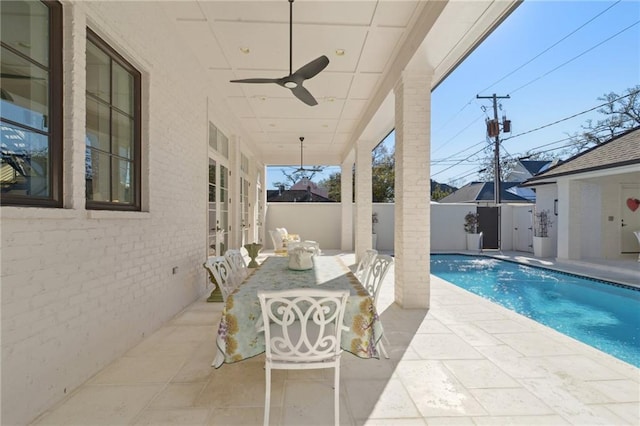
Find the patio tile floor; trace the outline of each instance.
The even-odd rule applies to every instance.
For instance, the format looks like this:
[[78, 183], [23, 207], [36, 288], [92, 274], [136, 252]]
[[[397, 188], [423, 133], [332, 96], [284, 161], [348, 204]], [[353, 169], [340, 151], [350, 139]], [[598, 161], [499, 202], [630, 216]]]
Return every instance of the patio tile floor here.
[[[366, 360], [344, 353], [341, 366], [340, 416], [342, 425], [393, 426], [444, 425], [640, 425], [640, 370], [537, 323], [432, 276], [431, 285], [431, 306], [429, 310], [404, 310], [393, 303], [393, 267], [383, 285], [378, 308], [390, 343], [387, 348], [391, 358]], [[214, 337], [222, 309], [222, 303], [207, 303], [204, 296], [37, 419], [33, 425], [256, 425], [262, 423], [264, 396], [263, 356], [214, 369], [210, 366], [216, 351]], [[333, 418], [333, 394], [330, 371], [274, 371], [272, 379], [271, 425], [331, 425]], [[346, 264], [354, 264], [354, 254], [342, 254]]]

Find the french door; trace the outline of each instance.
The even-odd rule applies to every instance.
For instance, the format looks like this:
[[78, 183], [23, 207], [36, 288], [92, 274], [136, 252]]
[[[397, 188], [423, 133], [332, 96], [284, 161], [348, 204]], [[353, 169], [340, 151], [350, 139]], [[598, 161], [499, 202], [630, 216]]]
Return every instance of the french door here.
[[229, 215], [229, 169], [217, 159], [209, 157], [209, 164], [208, 224], [208, 256], [215, 256], [223, 255], [229, 246], [229, 234], [230, 230]]

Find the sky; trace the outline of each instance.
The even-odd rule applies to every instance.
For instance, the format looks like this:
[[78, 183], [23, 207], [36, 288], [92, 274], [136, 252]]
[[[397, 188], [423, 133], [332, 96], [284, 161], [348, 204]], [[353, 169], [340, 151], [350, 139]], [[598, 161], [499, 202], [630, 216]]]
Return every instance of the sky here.
[[[452, 184], [458, 187], [478, 179], [478, 172], [483, 166], [481, 160], [489, 154], [476, 152], [494, 142], [486, 137], [485, 117], [494, 118], [491, 99], [477, 99], [476, 96], [509, 95], [510, 99], [499, 99], [498, 117], [511, 120], [511, 133], [501, 133], [501, 156], [519, 157], [530, 151], [545, 151], [559, 157], [568, 136], [580, 132], [589, 118], [595, 121], [605, 117], [593, 109], [603, 103], [599, 98], [611, 92], [623, 95], [628, 89], [640, 84], [640, 0], [603, 1], [591, 0], [584, 1], [526, 0], [432, 92], [431, 141], [431, 177], [438, 182]], [[273, 182], [286, 180], [279, 168], [268, 168], [267, 189], [273, 189]], [[334, 166], [315, 176], [315, 182], [340, 169]], [[394, 142], [392, 133], [384, 143], [392, 146]]]

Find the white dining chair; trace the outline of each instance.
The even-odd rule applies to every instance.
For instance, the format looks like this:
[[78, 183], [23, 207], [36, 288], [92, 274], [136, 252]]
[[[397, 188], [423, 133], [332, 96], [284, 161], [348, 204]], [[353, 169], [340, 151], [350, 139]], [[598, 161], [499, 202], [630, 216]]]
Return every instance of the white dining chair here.
[[339, 387], [342, 330], [349, 330], [343, 323], [344, 316], [349, 290], [293, 289], [281, 291], [257, 291], [262, 311], [262, 319], [259, 329], [264, 332], [266, 350], [265, 365], [266, 383], [264, 421], [265, 426], [269, 424], [271, 381], [271, 369], [317, 369], [334, 368], [334, 424], [339, 425]]
[[232, 270], [227, 260], [224, 256], [210, 256], [205, 263], [205, 267], [210, 271], [221, 291], [224, 302], [226, 303], [228, 296], [236, 289], [238, 282], [234, 279]]
[[368, 249], [363, 256], [358, 264], [356, 268], [355, 275], [362, 283], [368, 274], [369, 270], [372, 263], [378, 254], [378, 251], [374, 249]]
[[274, 252], [277, 252], [283, 250], [283, 241], [280, 233], [276, 231], [272, 230], [268, 230], [273, 243], [274, 248]]
[[[373, 303], [377, 308], [377, 301], [381, 286], [382, 283], [387, 274], [390, 267], [393, 262], [393, 258], [388, 255], [376, 255], [370, 266], [362, 284], [373, 299]], [[388, 339], [383, 334], [382, 339], [379, 339], [377, 343], [379, 350], [383, 353], [384, 357], [388, 359], [389, 357], [382, 341], [383, 338], [389, 345]]]
[[233, 276], [236, 286], [241, 284], [248, 275], [249, 271], [243, 255], [240, 249], [228, 249], [224, 255], [228, 262], [232, 270]]

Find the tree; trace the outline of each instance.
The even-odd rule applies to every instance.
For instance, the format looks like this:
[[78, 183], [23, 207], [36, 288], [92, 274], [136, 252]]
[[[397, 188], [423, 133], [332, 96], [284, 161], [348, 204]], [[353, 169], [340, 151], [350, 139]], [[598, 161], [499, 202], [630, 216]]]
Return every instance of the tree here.
[[372, 151], [372, 198], [373, 202], [394, 202], [395, 196], [394, 188], [395, 182], [395, 150], [389, 151], [384, 144], [381, 144]]
[[609, 93], [597, 98], [599, 101], [603, 101], [606, 103], [596, 111], [604, 115], [606, 118], [594, 121], [592, 119], [586, 120], [586, 124], [581, 126], [583, 131], [570, 136], [571, 140], [571, 147], [562, 153], [572, 156], [592, 146], [598, 145], [606, 141], [627, 130], [640, 126], [640, 84], [625, 90], [626, 94], [620, 95], [614, 92]]
[[[394, 202], [394, 197], [395, 162], [394, 155], [394, 151], [389, 151], [385, 145], [381, 144], [372, 151], [372, 198], [373, 202]], [[319, 182], [319, 185], [323, 186], [328, 189], [330, 199], [337, 201], [341, 201], [340, 193], [341, 185], [341, 173], [337, 172], [332, 174], [326, 179]], [[355, 186], [355, 168], [352, 169], [353, 177], [353, 181]], [[355, 196], [355, 187], [354, 189], [354, 198]]]
[[[600, 144], [627, 130], [640, 126], [640, 84], [625, 90], [626, 94], [621, 96], [614, 92], [609, 93], [597, 98], [600, 101], [605, 101], [604, 105], [595, 111], [601, 114], [606, 118], [594, 121], [592, 119], [586, 120], [586, 124], [581, 126], [583, 132], [577, 132], [569, 136], [571, 141], [568, 148], [560, 153], [560, 155], [569, 157], [583, 151], [591, 146]], [[494, 167], [493, 142], [484, 149], [485, 156], [481, 161], [481, 170], [477, 173], [480, 181], [494, 181]], [[517, 162], [515, 158], [503, 157], [500, 161], [501, 181], [513, 170]], [[532, 160], [551, 160], [554, 156], [549, 153], [527, 151], [521, 158], [525, 156]]]
[[[508, 175], [512, 172], [520, 159], [526, 158], [529, 160], [553, 160], [553, 154], [546, 152], [535, 152], [530, 150], [525, 152], [522, 156], [517, 158], [509, 157], [501, 158], [500, 165], [500, 177], [501, 181], [504, 181]], [[492, 182], [494, 179], [494, 160], [493, 155], [487, 156], [482, 161], [483, 168], [478, 172], [478, 177], [480, 181], [487, 182]]]
[[304, 171], [297, 169], [291, 172], [287, 172], [285, 169], [281, 169], [281, 171], [284, 176], [285, 180], [281, 181], [273, 182], [273, 187], [278, 188], [282, 186], [286, 189], [288, 189], [303, 178], [308, 178], [306, 179], [312, 180], [315, 175], [319, 172], [323, 170], [323, 166], [312, 166], [311, 169], [317, 169], [317, 171]]
[[445, 187], [442, 186], [436, 182], [434, 182], [433, 188], [431, 192], [431, 200], [436, 201], [438, 201], [445, 197], [453, 192], [454, 191], [450, 189], [445, 186]]

